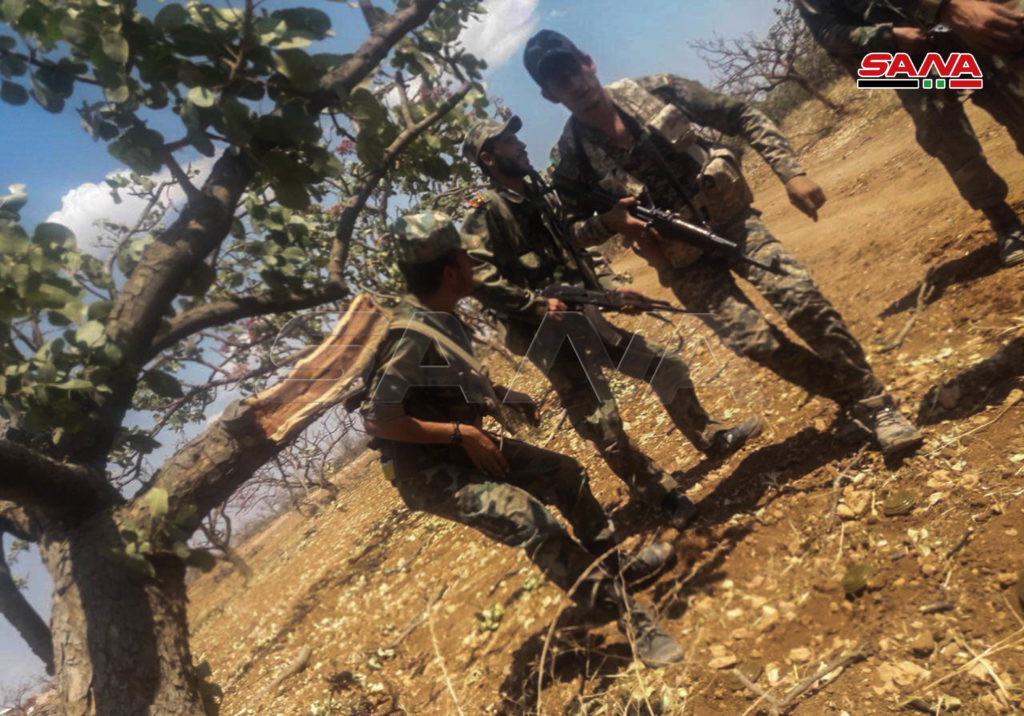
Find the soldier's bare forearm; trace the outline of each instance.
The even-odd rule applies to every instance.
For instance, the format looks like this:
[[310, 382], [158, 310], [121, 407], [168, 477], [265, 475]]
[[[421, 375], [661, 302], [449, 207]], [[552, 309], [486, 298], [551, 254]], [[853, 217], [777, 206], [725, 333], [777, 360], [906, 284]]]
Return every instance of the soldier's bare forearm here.
[[399, 442], [427, 444], [438, 444], [451, 443], [453, 435], [453, 424], [449, 422], [440, 422], [426, 421], [407, 416], [403, 416], [384, 420], [375, 420], [368, 418], [364, 420], [366, 432], [372, 437]]

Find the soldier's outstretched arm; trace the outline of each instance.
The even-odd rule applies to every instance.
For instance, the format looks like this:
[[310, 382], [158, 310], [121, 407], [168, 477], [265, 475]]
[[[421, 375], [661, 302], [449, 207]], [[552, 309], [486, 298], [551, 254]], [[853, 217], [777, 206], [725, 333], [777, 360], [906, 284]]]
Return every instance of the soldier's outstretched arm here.
[[783, 183], [787, 183], [794, 177], [805, 173], [795, 156], [788, 140], [774, 122], [750, 103], [741, 99], [709, 90], [698, 82], [672, 75], [653, 75], [637, 80], [641, 85], [664, 100], [679, 107], [696, 123], [722, 132], [731, 136], [739, 136], [748, 142], [769, 165]]
[[841, 10], [842, 3], [835, 0], [796, 0], [797, 7], [806, 25], [817, 42], [830, 54], [853, 56], [859, 57], [868, 52], [877, 51], [893, 51], [898, 48], [891, 23], [875, 23], [857, 22], [852, 14], [844, 14]]

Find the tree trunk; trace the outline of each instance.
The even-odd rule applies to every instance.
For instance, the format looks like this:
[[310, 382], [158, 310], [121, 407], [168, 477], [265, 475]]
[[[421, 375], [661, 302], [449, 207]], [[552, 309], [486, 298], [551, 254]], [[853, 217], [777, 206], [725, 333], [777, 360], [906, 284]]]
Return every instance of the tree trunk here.
[[189, 647], [186, 605], [185, 566], [174, 556], [150, 558], [156, 576], [146, 576], [114, 555], [124, 555], [124, 544], [110, 513], [104, 513], [61, 533], [60, 529], [47, 530], [48, 535], [61, 534], [60, 539], [47, 539], [42, 548], [44, 560], [55, 584], [51, 622], [58, 688], [67, 716], [124, 716], [159, 715], [205, 716]]
[[815, 99], [822, 103], [832, 111], [838, 114], [842, 114], [846, 111], [844, 107], [835, 103], [819, 90], [806, 78], [797, 74], [791, 74], [790, 77], [795, 82], [805, 91]]

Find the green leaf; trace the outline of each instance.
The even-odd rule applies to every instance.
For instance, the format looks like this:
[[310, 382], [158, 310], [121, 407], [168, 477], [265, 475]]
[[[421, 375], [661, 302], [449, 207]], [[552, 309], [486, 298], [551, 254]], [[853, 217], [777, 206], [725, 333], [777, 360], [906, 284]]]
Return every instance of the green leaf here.
[[155, 517], [160, 518], [167, 514], [169, 510], [168, 492], [161, 488], [152, 488], [143, 495], [141, 499], [147, 506], [151, 514]]
[[73, 232], [61, 224], [53, 222], [44, 222], [37, 225], [33, 235], [33, 241], [39, 244], [52, 244], [69, 248], [75, 246], [75, 238]]
[[162, 32], [182, 27], [187, 24], [189, 20], [188, 13], [182, 5], [174, 3], [165, 6], [158, 12], [154, 18], [154, 24], [157, 29]]
[[94, 385], [91, 381], [84, 379], [70, 379], [61, 383], [55, 384], [52, 387], [59, 389], [73, 391], [93, 391]]
[[101, 35], [101, 47], [103, 54], [111, 60], [119, 65], [125, 65], [128, 61], [130, 50], [128, 42], [120, 32], [112, 29], [107, 29]]
[[75, 336], [75, 340], [91, 348], [97, 347], [103, 345], [106, 341], [106, 336], [103, 324], [98, 321], [88, 321], [77, 330]]
[[26, 0], [3, 0], [2, 7], [4, 21], [9, 25], [13, 25], [21, 16], [25, 10], [26, 4]]
[[288, 49], [277, 52], [274, 59], [276, 69], [283, 75], [291, 80], [297, 90], [305, 92], [311, 92], [318, 89], [321, 72], [308, 54], [298, 49]]
[[190, 89], [187, 96], [189, 101], [197, 106], [206, 108], [215, 105], [218, 96], [211, 90], [205, 87], [198, 86]]
[[23, 105], [28, 102], [29, 96], [28, 91], [20, 85], [4, 80], [0, 84], [0, 99], [12, 105]]
[[67, 304], [76, 300], [76, 296], [61, 288], [50, 284], [41, 284], [37, 289], [26, 294], [25, 301], [29, 306], [37, 308], [50, 308], [52, 309], [61, 308]]
[[55, 114], [61, 112], [64, 107], [64, 99], [54, 93], [33, 76], [32, 83], [31, 96], [47, 111]]
[[145, 372], [143, 376], [143, 380], [146, 384], [156, 395], [166, 398], [179, 398], [183, 396], [183, 392], [180, 383], [174, 376], [160, 370], [152, 369]]
[[205, 263], [201, 263], [190, 273], [180, 291], [180, 295], [195, 297], [200, 297], [205, 295], [216, 279], [216, 272], [210, 266]]
[[12, 55], [0, 57], [0, 75], [10, 78], [24, 75], [28, 69], [28, 63], [21, 59]]
[[284, 20], [288, 30], [295, 32], [306, 33], [314, 39], [319, 40], [324, 39], [331, 28], [331, 21], [328, 15], [320, 10], [309, 8], [291, 8], [276, 11], [270, 14], [272, 18]]

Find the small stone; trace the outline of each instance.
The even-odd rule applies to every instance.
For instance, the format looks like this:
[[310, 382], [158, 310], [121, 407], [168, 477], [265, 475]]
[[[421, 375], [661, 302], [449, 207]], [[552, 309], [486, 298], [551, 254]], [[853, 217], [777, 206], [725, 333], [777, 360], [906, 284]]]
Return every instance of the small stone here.
[[996, 580], [1000, 587], [1004, 588], [1012, 586], [1017, 582], [1018, 578], [1017, 574], [1010, 572], [1002, 572], [997, 575]]
[[972, 677], [977, 682], [981, 684], [987, 684], [991, 682], [992, 678], [988, 668], [983, 664], [979, 662], [975, 662], [967, 671], [968, 675]]
[[935, 642], [931, 633], [924, 631], [916, 636], [910, 643], [910, 649], [913, 654], [917, 656], [926, 657], [931, 655], [935, 647]]
[[798, 647], [793, 649], [789, 653], [789, 659], [791, 662], [800, 664], [809, 662], [813, 656], [809, 648], [803, 647]]
[[714, 644], [709, 649], [710, 653], [713, 658], [720, 658], [728, 654], [728, 650], [726, 646], [722, 644]]
[[836, 515], [843, 520], [851, 520], [855, 519], [857, 515], [849, 506], [844, 503], [840, 503], [836, 508]]
[[867, 490], [854, 490], [848, 495], [844, 499], [845, 504], [852, 510], [855, 515], [860, 516], [864, 515], [869, 509], [872, 497], [871, 491]]
[[722, 669], [730, 667], [738, 663], [739, 659], [734, 655], [726, 655], [714, 658], [708, 661], [707, 666], [711, 669]]

